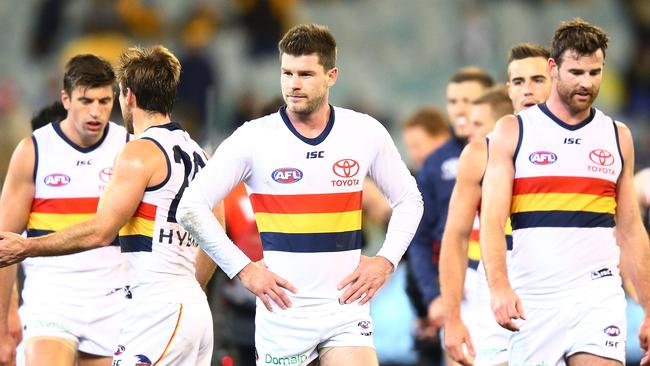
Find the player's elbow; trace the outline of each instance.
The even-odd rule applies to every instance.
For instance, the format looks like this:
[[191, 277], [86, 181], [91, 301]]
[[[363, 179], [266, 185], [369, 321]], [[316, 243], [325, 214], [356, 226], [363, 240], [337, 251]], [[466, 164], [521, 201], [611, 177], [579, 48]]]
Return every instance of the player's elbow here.
[[192, 226], [192, 223], [196, 221], [195, 218], [197, 210], [196, 211], [195, 206], [193, 203], [192, 194], [186, 190], [185, 194], [182, 197], [177, 208], [176, 214], [176, 218], [177, 222], [187, 229], [187, 228]]

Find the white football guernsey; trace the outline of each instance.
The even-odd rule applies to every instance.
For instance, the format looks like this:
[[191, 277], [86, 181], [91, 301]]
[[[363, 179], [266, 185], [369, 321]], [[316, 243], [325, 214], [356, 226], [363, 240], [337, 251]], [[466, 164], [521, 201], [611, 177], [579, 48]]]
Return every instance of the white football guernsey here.
[[511, 214], [513, 233], [512, 259], [508, 266], [512, 286], [524, 303], [536, 306], [555, 306], [563, 301], [576, 302], [621, 293], [619, 270], [619, 250], [614, 237], [617, 183], [623, 164], [615, 121], [596, 109], [592, 109], [590, 117], [578, 125], [568, 125], [552, 114], [544, 103], [523, 111], [518, 115], [520, 135], [514, 159], [515, 169]]
[[[87, 220], [95, 214], [100, 195], [111, 178], [114, 160], [128, 140], [129, 134], [122, 126], [109, 122], [102, 137], [95, 145], [85, 148], [78, 146], [63, 134], [59, 122], [54, 122], [34, 131], [32, 138], [36, 153], [34, 178], [35, 186], [35, 193], [27, 228], [28, 237], [41, 236]], [[28, 258], [23, 263], [26, 277], [23, 293], [26, 302], [36, 299], [49, 299], [66, 303], [69, 299], [90, 298], [102, 296], [123, 286], [121, 271], [122, 261], [116, 239], [114, 245], [74, 254], [52, 257]]]

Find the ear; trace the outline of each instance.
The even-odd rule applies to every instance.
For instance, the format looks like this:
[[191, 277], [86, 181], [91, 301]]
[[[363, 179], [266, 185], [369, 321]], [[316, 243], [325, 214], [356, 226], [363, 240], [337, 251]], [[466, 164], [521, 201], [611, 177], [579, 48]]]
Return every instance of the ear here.
[[559, 66], [554, 58], [549, 58], [548, 61], [548, 70], [550, 75], [552, 79], [556, 79], [558, 75], [559, 70]]
[[338, 71], [339, 71], [337, 67], [335, 67], [327, 71], [328, 80], [327, 83], [328, 87], [330, 87], [334, 86], [337, 80], [338, 76]]
[[60, 93], [60, 98], [63, 105], [66, 110], [69, 110], [70, 108], [71, 100], [70, 96], [65, 90], [61, 90]]
[[125, 98], [126, 104], [132, 107], [136, 106], [136, 97], [135, 95], [130, 88], [127, 88], [126, 90], [126, 94], [124, 98]]

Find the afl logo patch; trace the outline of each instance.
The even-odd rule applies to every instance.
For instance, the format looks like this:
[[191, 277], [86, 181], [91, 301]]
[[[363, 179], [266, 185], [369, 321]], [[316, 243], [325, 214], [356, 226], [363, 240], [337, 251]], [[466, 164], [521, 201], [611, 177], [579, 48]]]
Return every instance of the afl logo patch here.
[[603, 330], [605, 334], [606, 334], [611, 337], [614, 337], [620, 335], [621, 333], [620, 329], [616, 326], [614, 325], [610, 325]]
[[547, 151], [539, 151], [529, 154], [529, 160], [530, 162], [536, 165], [547, 165], [555, 163], [557, 160], [557, 156], [555, 153]]
[[54, 187], [59, 187], [64, 186], [70, 183], [71, 180], [69, 176], [65, 175], [66, 174], [54, 173], [56, 174], [51, 174], [47, 176], [44, 178], [44, 182], [47, 186]]
[[286, 167], [284, 168], [280, 168], [273, 171], [272, 175], [272, 179], [277, 182], [283, 184], [288, 184], [295, 183], [301, 180], [303, 176], [302, 171], [296, 168]]

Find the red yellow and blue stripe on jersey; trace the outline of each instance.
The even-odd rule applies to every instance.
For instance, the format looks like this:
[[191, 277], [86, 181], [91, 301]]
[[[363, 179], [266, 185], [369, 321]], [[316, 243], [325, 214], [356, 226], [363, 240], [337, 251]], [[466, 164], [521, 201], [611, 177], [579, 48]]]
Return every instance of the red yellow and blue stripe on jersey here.
[[361, 212], [362, 191], [355, 192], [320, 194], [290, 195], [250, 194], [250, 198], [263, 246], [265, 251], [279, 251], [303, 253], [314, 252], [334, 252], [361, 249], [362, 210]]
[[575, 227], [579, 228], [610, 227], [615, 227], [614, 217], [616, 209], [616, 183], [608, 180], [586, 177], [544, 176], [546, 177], [535, 177], [515, 178], [513, 188], [513, 197], [511, 207], [511, 215], [512, 225], [514, 230], [539, 227]]
[[[477, 269], [481, 258], [480, 237], [478, 228], [474, 228], [471, 233], [468, 244], [468, 267], [473, 269]], [[505, 236], [506, 240], [507, 250], [512, 250], [513, 245], [512, 234], [512, 229], [509, 217], [506, 222], [505, 231]]]
[[[82, 197], [78, 198], [36, 198], [32, 201], [32, 205], [27, 226], [27, 237], [36, 237], [45, 235], [62, 230], [68, 227], [85, 221], [93, 217], [96, 212], [99, 200], [99, 197]], [[118, 245], [116, 239], [111, 245]]]
[[152, 247], [157, 206], [149, 203], [141, 202], [133, 215], [125, 225], [119, 230], [119, 241], [121, 248], [121, 252], [125, 253], [134, 252], [152, 252]]

